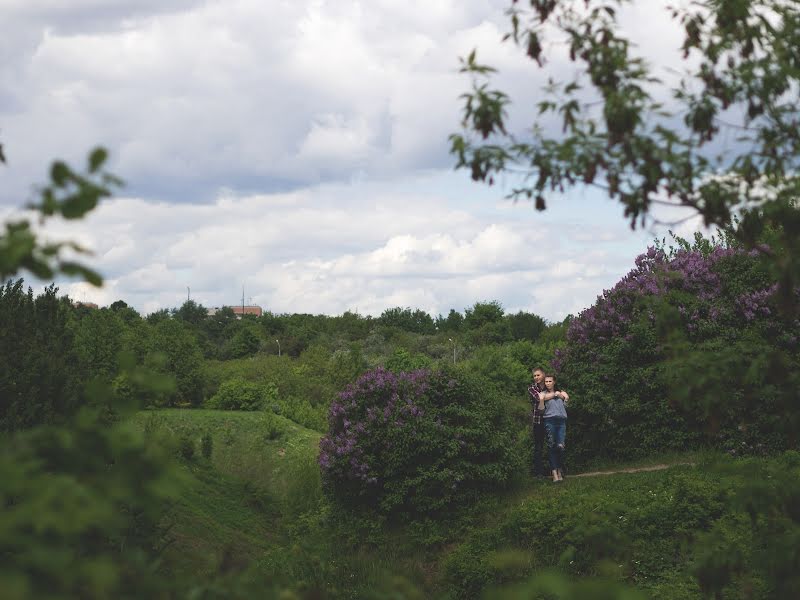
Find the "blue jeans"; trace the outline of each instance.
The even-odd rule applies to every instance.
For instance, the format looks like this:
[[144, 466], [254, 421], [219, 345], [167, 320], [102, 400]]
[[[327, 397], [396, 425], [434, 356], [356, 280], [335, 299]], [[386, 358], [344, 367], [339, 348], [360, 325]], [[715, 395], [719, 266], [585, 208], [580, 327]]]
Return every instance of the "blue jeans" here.
[[543, 465], [543, 450], [546, 434], [543, 422], [532, 425], [533, 449], [533, 466], [532, 470], [534, 476], [547, 474], [547, 470]]
[[560, 471], [563, 467], [563, 457], [565, 445], [566, 429], [566, 418], [560, 417], [550, 417], [543, 420], [546, 431], [551, 469]]

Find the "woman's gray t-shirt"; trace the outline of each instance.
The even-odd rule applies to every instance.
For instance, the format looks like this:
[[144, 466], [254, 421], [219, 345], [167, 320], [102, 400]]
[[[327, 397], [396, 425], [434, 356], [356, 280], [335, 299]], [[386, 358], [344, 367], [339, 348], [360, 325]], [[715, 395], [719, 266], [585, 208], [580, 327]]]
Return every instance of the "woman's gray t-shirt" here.
[[550, 400], [545, 400], [545, 407], [543, 417], [545, 419], [555, 417], [567, 418], [566, 406], [562, 398], [557, 397]]

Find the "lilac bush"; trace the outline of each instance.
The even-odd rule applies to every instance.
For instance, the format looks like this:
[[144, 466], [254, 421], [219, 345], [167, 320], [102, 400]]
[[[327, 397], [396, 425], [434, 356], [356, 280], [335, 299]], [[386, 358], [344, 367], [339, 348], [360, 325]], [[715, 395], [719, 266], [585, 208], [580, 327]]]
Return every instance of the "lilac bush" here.
[[[667, 449], [681, 449], [716, 440], [727, 447], [752, 447], [760, 442], [777, 447], [785, 442], [769, 433], [781, 417], [780, 390], [770, 390], [767, 374], [751, 367], [772, 348], [780, 348], [797, 358], [797, 340], [790, 330], [800, 331], [800, 322], [787, 325], [774, 318], [777, 286], [756, 251], [744, 251], [734, 247], [709, 244], [698, 237], [692, 247], [684, 241], [678, 250], [652, 247], [635, 259], [635, 267], [612, 288], [603, 292], [594, 304], [569, 322], [566, 347], [556, 354], [554, 366], [568, 384], [576, 401], [570, 416], [571, 458], [582, 465], [597, 457], [626, 458]], [[747, 407], [757, 389], [770, 397], [757, 419]]]
[[446, 371], [421, 370], [395, 373], [380, 367], [366, 373], [342, 391], [330, 407], [328, 432], [320, 442], [319, 463], [326, 491], [341, 504], [370, 506], [384, 513], [402, 512], [419, 513], [442, 509], [457, 500], [467, 501], [485, 489], [505, 484], [519, 463], [510, 421], [497, 396], [469, 374], [450, 369]]

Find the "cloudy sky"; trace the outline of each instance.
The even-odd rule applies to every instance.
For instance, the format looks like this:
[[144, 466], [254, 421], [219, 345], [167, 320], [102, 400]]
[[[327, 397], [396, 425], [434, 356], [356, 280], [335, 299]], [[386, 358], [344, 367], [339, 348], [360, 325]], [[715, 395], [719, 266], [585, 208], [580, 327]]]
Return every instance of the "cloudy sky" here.
[[[653, 227], [631, 232], [620, 207], [585, 189], [550, 197], [545, 213], [503, 200], [509, 181], [490, 188], [472, 183], [466, 171], [454, 172], [446, 137], [460, 126], [460, 95], [469, 88], [469, 80], [458, 72], [458, 59], [477, 46], [480, 57], [500, 69], [497, 84], [532, 104], [544, 79], [512, 44], [500, 42], [508, 29], [507, 0], [109, 0], [0, 0], [0, 136], [9, 164], [0, 169], [0, 216], [7, 218], [33, 197], [32, 186], [45, 181], [50, 160], [60, 157], [78, 166], [98, 143], [111, 150], [110, 170], [124, 179], [127, 185], [83, 222], [48, 224], [47, 236], [80, 240], [95, 252], [89, 262], [106, 277], [103, 289], [72, 281], [58, 283], [73, 298], [107, 304], [121, 298], [144, 313], [180, 305], [188, 295], [208, 307], [238, 303], [242, 297], [271, 311], [339, 314], [347, 309], [375, 315], [392, 306], [418, 307], [435, 315], [485, 300], [499, 300], [508, 311], [528, 310], [554, 321], [585, 308], [632, 267], [635, 256], [666, 231]], [[626, 12], [623, 23], [642, 41], [643, 53], [654, 61], [673, 59], [680, 39], [658, 0]], [[515, 105], [511, 120], [520, 128], [532, 117], [525, 102]]]

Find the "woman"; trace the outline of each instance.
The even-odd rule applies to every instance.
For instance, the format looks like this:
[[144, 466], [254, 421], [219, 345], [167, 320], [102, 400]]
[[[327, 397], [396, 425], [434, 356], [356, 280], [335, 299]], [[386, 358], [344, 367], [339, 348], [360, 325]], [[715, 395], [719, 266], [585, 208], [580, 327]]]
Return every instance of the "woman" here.
[[547, 375], [544, 379], [545, 390], [538, 395], [545, 404], [543, 419], [544, 425], [547, 436], [551, 468], [554, 482], [559, 482], [563, 480], [563, 457], [565, 445], [567, 413], [565, 408], [570, 396], [562, 390], [555, 390], [555, 376]]

